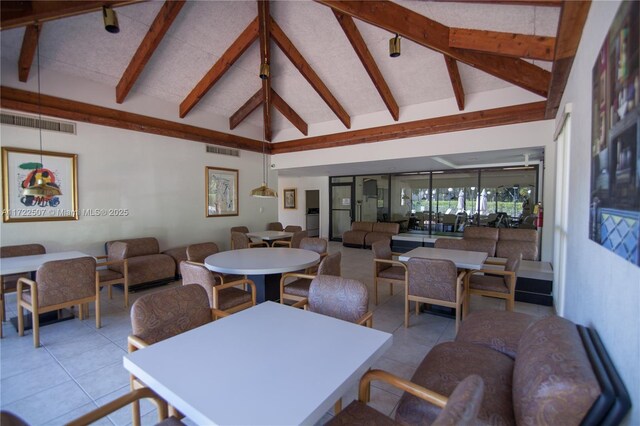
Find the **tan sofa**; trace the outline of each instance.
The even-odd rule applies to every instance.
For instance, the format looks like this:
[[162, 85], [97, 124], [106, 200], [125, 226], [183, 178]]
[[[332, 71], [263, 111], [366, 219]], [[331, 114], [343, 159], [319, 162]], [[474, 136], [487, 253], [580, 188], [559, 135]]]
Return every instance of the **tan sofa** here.
[[[410, 381], [448, 397], [460, 382], [470, 375], [479, 375], [485, 383], [485, 393], [477, 419], [488, 424], [538, 424], [561, 425], [600, 424], [605, 415], [611, 417], [615, 405], [621, 403], [614, 414], [619, 418], [625, 415], [630, 402], [625, 400], [626, 389], [616, 390], [615, 401], [600, 391], [605, 383], [600, 366], [610, 364], [606, 351], [592, 350], [598, 346], [592, 332], [556, 315], [540, 319], [526, 314], [503, 311], [478, 311], [468, 316], [463, 322], [455, 341], [438, 344], [425, 356]], [[397, 406], [396, 420], [403, 424], [431, 424], [441, 410], [437, 407], [405, 392]], [[613, 369], [604, 374], [619, 378]], [[609, 405], [602, 404], [607, 397]]]
[[511, 253], [520, 252], [523, 254], [522, 260], [538, 260], [538, 234], [536, 230], [532, 229], [520, 229], [481, 227], [466, 227], [464, 230], [463, 239], [443, 238], [437, 239], [435, 245], [438, 248], [445, 248], [475, 251], [486, 251], [489, 257], [495, 257], [507, 258]]
[[364, 243], [365, 247], [370, 247], [374, 242], [386, 239], [391, 239], [393, 235], [397, 235], [399, 232], [400, 226], [398, 223], [388, 222], [377, 222], [373, 224], [372, 231], [366, 234]]
[[359, 222], [357, 221], [352, 223], [351, 230], [343, 233], [343, 246], [360, 248], [365, 247], [369, 247], [375, 242], [384, 239], [391, 239], [392, 236], [398, 234], [401, 226], [397, 223], [389, 222]]
[[[116, 240], [124, 244], [112, 244], [117, 241], [110, 241], [105, 244], [109, 261], [116, 261], [128, 259], [128, 267], [129, 287], [131, 288], [137, 285], [148, 283], [174, 280], [176, 272], [176, 266], [174, 260], [171, 256], [160, 253], [159, 244], [156, 238], [150, 237], [142, 238]], [[123, 266], [121, 263], [108, 266], [108, 268], [123, 274]]]
[[499, 228], [499, 237], [496, 249], [496, 257], [508, 257], [509, 253], [520, 252], [523, 254], [523, 260], [538, 260], [538, 232], [534, 229], [521, 229]]

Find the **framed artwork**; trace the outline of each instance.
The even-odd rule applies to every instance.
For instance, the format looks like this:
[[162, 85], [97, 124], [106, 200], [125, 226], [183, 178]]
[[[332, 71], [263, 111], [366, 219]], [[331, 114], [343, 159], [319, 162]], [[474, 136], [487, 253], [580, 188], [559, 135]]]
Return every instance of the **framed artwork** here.
[[238, 199], [238, 183], [239, 173], [237, 169], [231, 169], [212, 167], [206, 167], [205, 172], [205, 188], [206, 210], [206, 217], [236, 216], [239, 214]]
[[292, 188], [288, 189], [284, 189], [283, 192], [284, 208], [287, 209], [295, 209], [297, 208], [296, 203], [297, 193], [296, 195], [297, 190], [295, 188]]
[[[64, 220], [78, 220], [77, 165], [77, 154], [72, 154], [7, 147], [2, 147], [3, 189], [3, 222], [57, 221]], [[48, 189], [43, 196], [39, 196], [24, 194], [25, 190], [37, 186], [39, 179]]]

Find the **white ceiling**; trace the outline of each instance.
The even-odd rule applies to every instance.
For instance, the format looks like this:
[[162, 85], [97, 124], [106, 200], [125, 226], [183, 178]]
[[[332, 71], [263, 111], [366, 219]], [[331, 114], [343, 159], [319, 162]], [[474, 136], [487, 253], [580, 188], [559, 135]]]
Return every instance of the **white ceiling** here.
[[[257, 14], [256, 1], [188, 1], [147, 65], [128, 97], [144, 94], [175, 104], [177, 122], [179, 104]], [[117, 35], [104, 32], [101, 12], [71, 17], [45, 23], [40, 39], [41, 67], [111, 86], [115, 87], [161, 6], [160, 0], [117, 8], [121, 31]], [[271, 1], [271, 14], [351, 117], [386, 110], [385, 106], [330, 9], [310, 1]], [[443, 56], [403, 38], [401, 57], [388, 57], [388, 40], [393, 34], [356, 20], [357, 25], [402, 111], [402, 107], [453, 97], [453, 92]], [[555, 36], [560, 8], [417, 1], [399, 1], [401, 5], [449, 26]], [[262, 86], [257, 74], [260, 60], [257, 41], [194, 108], [228, 118]], [[272, 86], [291, 107], [309, 124], [336, 120], [335, 116], [319, 96], [272, 42]], [[468, 94], [508, 87], [509, 83], [459, 63], [464, 90]], [[24, 28], [1, 31], [1, 58], [17, 64]], [[276, 132], [293, 126], [274, 109], [272, 128]], [[245, 122], [262, 127], [262, 113], [259, 108]], [[408, 159], [405, 168], [416, 169], [416, 165]], [[535, 64], [550, 70], [550, 63], [540, 62]]]

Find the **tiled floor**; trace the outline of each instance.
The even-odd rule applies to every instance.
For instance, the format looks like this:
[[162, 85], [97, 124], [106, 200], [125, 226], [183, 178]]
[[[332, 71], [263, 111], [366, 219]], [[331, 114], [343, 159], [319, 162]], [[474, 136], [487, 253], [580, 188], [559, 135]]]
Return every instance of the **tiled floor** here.
[[[33, 348], [31, 331], [19, 338], [11, 323], [3, 323], [4, 338], [0, 342], [0, 409], [15, 412], [32, 425], [60, 425], [129, 391], [128, 375], [122, 366], [122, 356], [127, 352], [126, 340], [131, 331], [128, 309], [123, 307], [122, 294], [117, 288], [111, 301], [104, 294], [102, 302], [102, 328], [95, 330], [94, 316], [84, 321], [74, 319], [41, 328], [42, 348]], [[397, 286], [391, 297], [386, 286], [380, 288], [380, 304], [376, 306], [369, 302], [374, 314], [374, 327], [393, 334], [393, 347], [373, 366], [391, 372], [407, 379], [411, 377], [418, 364], [435, 344], [453, 339], [455, 334], [454, 321], [447, 318], [425, 314], [411, 316], [411, 328], [403, 328], [403, 290]], [[357, 279], [367, 284], [372, 295], [372, 254], [370, 250], [343, 248], [339, 243], [330, 243], [330, 252], [342, 250], [342, 274], [346, 277]], [[385, 414], [393, 415], [401, 394], [397, 389], [374, 383], [370, 404]], [[473, 297], [470, 310], [495, 308], [503, 310], [503, 301]], [[541, 316], [552, 314], [551, 308], [517, 302], [515, 310]], [[128, 425], [131, 421], [130, 408], [124, 408], [100, 424]], [[153, 424], [156, 419], [152, 404], [143, 404], [144, 424]], [[9, 294], [6, 301], [8, 316], [16, 316], [15, 295]], [[356, 387], [343, 400], [343, 407], [358, 395]], [[131, 294], [131, 303], [141, 296], [155, 289]], [[320, 422], [331, 418], [329, 412]]]

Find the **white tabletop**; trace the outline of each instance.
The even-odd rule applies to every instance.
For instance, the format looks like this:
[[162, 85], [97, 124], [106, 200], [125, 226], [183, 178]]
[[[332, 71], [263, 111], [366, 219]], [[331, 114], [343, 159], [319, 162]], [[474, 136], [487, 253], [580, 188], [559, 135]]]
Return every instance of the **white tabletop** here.
[[267, 302], [137, 351], [124, 357], [124, 367], [197, 424], [274, 425], [314, 424], [332, 407], [336, 401], [357, 384], [360, 378], [392, 344], [392, 335], [388, 333], [272, 302]]
[[483, 264], [488, 256], [486, 252], [481, 252], [461, 250], [446, 249], [423, 247], [418, 247], [399, 256], [399, 260], [405, 262], [409, 260], [412, 257], [450, 260], [454, 262], [457, 268], [466, 269], [482, 269]]
[[304, 269], [318, 263], [320, 259], [319, 254], [309, 250], [290, 248], [251, 248], [247, 249], [243, 249], [220, 252], [209, 256], [205, 259], [205, 266], [212, 271], [229, 274], [250, 275], [276, 274]]
[[27, 272], [36, 271], [44, 262], [59, 260], [64, 260], [82, 257], [93, 256], [77, 251], [70, 251], [66, 252], [49, 253], [37, 255], [21, 256], [2, 258], [0, 260], [0, 274], [4, 275], [9, 274], [23, 273]]
[[251, 238], [257, 238], [268, 241], [290, 238], [293, 236], [293, 232], [275, 231], [260, 231], [256, 232], [252, 232], [245, 234]]

